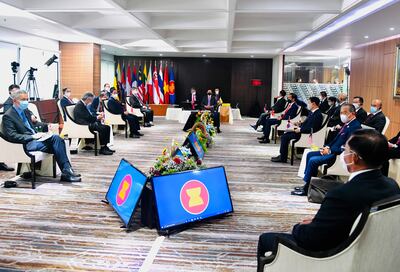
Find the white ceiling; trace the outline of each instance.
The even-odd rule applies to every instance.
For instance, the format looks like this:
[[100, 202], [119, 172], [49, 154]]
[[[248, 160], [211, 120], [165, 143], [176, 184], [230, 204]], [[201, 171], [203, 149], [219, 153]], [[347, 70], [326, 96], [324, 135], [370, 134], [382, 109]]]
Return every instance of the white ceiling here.
[[[93, 42], [100, 43], [106, 52], [119, 55], [149, 55], [162, 54], [166, 56], [187, 56], [250, 57], [269, 57], [274, 56], [346, 11], [363, 1], [356, 0], [194, 0], [26, 0], [0, 0], [0, 26], [6, 27], [57, 40], [79, 42]], [[305, 50], [328, 50], [328, 48], [343, 49], [343, 46], [331, 46], [335, 39], [324, 41], [323, 45], [314, 47], [318, 42], [308, 46]], [[395, 23], [400, 20], [398, 15]]]

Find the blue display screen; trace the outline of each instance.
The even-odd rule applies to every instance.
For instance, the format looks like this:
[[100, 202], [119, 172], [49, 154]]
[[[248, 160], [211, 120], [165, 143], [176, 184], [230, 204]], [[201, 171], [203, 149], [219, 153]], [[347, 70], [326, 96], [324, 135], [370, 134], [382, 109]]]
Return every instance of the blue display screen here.
[[223, 166], [195, 171], [189, 171], [176, 174], [154, 177], [152, 181], [158, 216], [160, 229], [163, 230], [215, 216], [233, 212], [233, 208], [232, 204], [224, 167]]
[[147, 178], [143, 173], [134, 167], [128, 162], [126, 160], [122, 159], [117, 170], [106, 195], [107, 200], [121, 218], [126, 227], [128, 227], [131, 218], [137, 205], [146, 182]]
[[189, 141], [196, 153], [198, 158], [203, 159], [204, 155], [204, 151], [195, 133], [193, 132], [188, 135], [188, 137]]

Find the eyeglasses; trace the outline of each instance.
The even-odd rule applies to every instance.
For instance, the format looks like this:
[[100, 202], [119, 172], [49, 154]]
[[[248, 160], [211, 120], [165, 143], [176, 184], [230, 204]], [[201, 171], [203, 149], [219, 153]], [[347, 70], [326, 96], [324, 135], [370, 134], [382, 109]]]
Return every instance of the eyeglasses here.
[[[346, 155], [353, 154], [357, 155], [361, 160], [363, 158], [355, 152], [351, 150], [348, 152], [350, 153]], [[344, 152], [346, 150], [345, 146], [341, 146], [341, 152]]]

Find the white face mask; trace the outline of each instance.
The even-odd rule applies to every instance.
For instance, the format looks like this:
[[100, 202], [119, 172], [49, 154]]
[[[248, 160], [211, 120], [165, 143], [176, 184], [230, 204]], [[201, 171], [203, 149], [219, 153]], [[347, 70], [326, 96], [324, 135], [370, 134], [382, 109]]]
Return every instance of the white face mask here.
[[112, 96], [114, 99], [118, 99], [118, 95], [117, 94], [113, 94]]
[[353, 103], [354, 106], [356, 110], [360, 108], [360, 104], [357, 103]]
[[342, 123], [347, 123], [349, 120], [348, 116], [344, 114], [341, 114], [340, 117]]
[[[346, 163], [344, 159], [345, 156], [344, 151], [340, 154], [340, 158], [341, 164], [344, 170], [348, 171], [349, 172], [350, 172], [348, 168], [348, 166], [355, 164], [353, 163], [355, 162], [350, 163]], [[351, 155], [351, 153], [347, 154], [346, 155], [346, 156]]]
[[70, 98], [71, 94], [71, 92], [66, 92], [65, 95], [67, 98]]

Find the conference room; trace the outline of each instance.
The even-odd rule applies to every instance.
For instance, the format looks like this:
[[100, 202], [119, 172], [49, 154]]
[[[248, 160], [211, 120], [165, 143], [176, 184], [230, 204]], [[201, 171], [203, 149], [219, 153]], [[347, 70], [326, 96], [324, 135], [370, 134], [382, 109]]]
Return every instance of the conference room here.
[[400, 1], [396, 0], [205, 0], [201, 1], [119, 0], [62, 1], [58, 0], [0, 0], [0, 271], [168, 271], [179, 272], [238, 271], [318, 272], [398, 271], [400, 260], [396, 254], [400, 238], [396, 227], [400, 225], [400, 26]]

